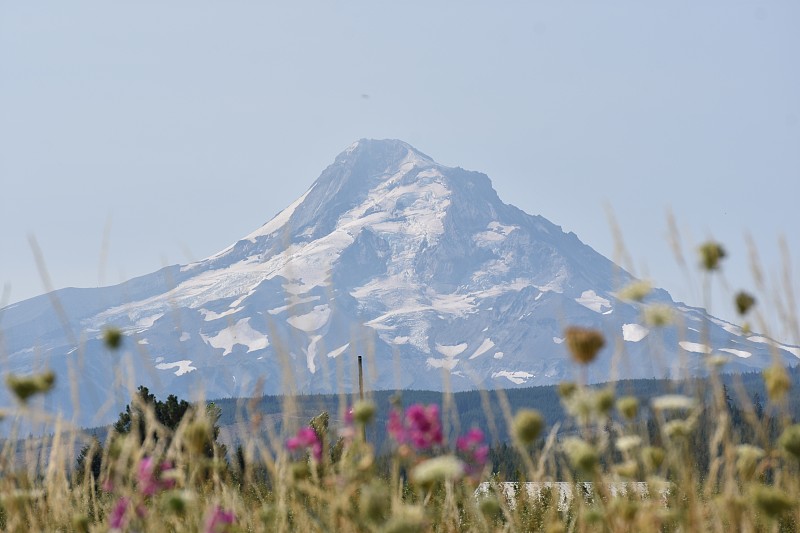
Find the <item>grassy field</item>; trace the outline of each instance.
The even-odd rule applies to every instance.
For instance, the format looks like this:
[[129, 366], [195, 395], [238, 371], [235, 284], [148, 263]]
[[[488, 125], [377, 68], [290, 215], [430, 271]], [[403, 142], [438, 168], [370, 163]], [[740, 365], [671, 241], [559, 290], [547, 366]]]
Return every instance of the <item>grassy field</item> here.
[[[795, 374], [776, 363], [759, 375], [745, 379], [723, 378], [724, 358], [710, 355], [708, 378], [649, 390], [616, 384], [590, 387], [579, 379], [543, 391], [542, 401], [526, 405], [514, 397], [517, 391], [478, 391], [468, 401], [455, 394], [407, 393], [403, 397], [367, 392], [365, 399], [345, 395], [313, 400], [287, 397], [191, 405], [176, 398], [157, 399], [141, 388], [115, 425], [94, 441], [91, 433], [56, 421], [51, 437], [20, 439], [13, 429], [26, 420], [47, 417], [28, 405], [30, 399], [47, 392], [59, 375], [6, 376], [6, 383], [18, 400], [5, 422], [11, 430], [0, 454], [0, 529], [11, 531], [344, 531], [375, 532], [464, 531], [797, 531], [800, 524], [800, 431], [791, 389]], [[564, 338], [578, 367], [588, 367], [607, 340], [596, 330], [567, 327]], [[703, 277], [712, 278], [725, 254], [711, 242], [700, 249]], [[757, 316], [753, 299], [741, 292], [733, 298], [744, 320]], [[649, 288], [639, 283], [620, 292], [633, 301], [641, 301]], [[653, 327], [670, 321], [641, 304]], [[118, 331], [106, 332], [109, 347], [118, 346]], [[752, 395], [755, 380], [761, 393]]]

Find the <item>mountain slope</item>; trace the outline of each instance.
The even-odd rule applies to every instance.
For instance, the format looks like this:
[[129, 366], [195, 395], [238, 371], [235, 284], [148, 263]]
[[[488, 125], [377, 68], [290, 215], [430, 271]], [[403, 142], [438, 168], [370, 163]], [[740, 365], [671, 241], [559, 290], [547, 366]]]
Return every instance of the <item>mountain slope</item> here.
[[[213, 397], [248, 395], [259, 380], [265, 392], [329, 392], [353, 387], [355, 355], [366, 355], [368, 385], [373, 388], [461, 389], [555, 383], [573, 375], [561, 336], [565, 325], [592, 326], [621, 341], [617, 355], [612, 341], [589, 370], [589, 378], [665, 376], [679, 372], [702, 373], [707, 350], [728, 350], [730, 371], [760, 368], [771, 362], [766, 338], [744, 336], [737, 327], [672, 301], [667, 292], [655, 290], [648, 301], [671, 305], [683, 326], [652, 331], [641, 324], [640, 308], [615, 298], [614, 290], [632, 280], [629, 274], [545, 218], [529, 215], [501, 201], [484, 174], [442, 166], [402, 141], [360, 140], [340, 154], [300, 198], [260, 228], [214, 256], [189, 265], [170, 267], [117, 286], [97, 289], [64, 289], [55, 294], [67, 312], [61, 321], [45, 295], [4, 308], [2, 320], [8, 369], [21, 373], [46, 364], [63, 376], [75, 376], [73, 392], [64, 378], [48, 400], [52, 408], [72, 416], [72, 398], [79, 398], [78, 422], [98, 423], [111, 418], [128, 399], [123, 385], [147, 384], [155, 393]], [[127, 334], [124, 353], [109, 353], [100, 341], [103, 328], [116, 325]], [[778, 350], [786, 362], [796, 362], [800, 349], [786, 346]], [[706, 330], [711, 349], [701, 342]]]

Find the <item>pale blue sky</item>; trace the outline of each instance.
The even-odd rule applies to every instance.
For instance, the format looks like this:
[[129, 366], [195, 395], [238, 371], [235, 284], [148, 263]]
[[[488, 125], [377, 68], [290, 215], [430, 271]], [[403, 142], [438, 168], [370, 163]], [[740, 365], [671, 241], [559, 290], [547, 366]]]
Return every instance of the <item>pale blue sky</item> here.
[[[108, 283], [147, 273], [165, 265], [208, 256], [249, 233], [300, 195], [341, 150], [361, 137], [403, 139], [444, 164], [486, 172], [504, 201], [544, 216], [611, 258], [615, 252], [604, 205], [615, 211], [638, 274], [648, 274], [679, 299], [700, 303], [673, 260], [667, 241], [666, 209], [672, 209], [689, 243], [712, 236], [724, 242], [732, 256], [725, 270], [731, 285], [751, 287], [742, 235], [749, 230], [760, 244], [767, 272], [779, 270], [778, 237], [784, 235], [795, 255], [800, 254], [800, 2], [648, 2], [343, 2], [200, 2], [1, 2], [0, 13], [0, 284], [11, 284], [11, 302], [42, 292], [26, 236], [33, 233], [39, 241], [56, 287], [98, 285], [102, 231], [110, 218], [111, 239], [104, 281]], [[718, 303], [711, 311], [730, 317], [732, 313]]]

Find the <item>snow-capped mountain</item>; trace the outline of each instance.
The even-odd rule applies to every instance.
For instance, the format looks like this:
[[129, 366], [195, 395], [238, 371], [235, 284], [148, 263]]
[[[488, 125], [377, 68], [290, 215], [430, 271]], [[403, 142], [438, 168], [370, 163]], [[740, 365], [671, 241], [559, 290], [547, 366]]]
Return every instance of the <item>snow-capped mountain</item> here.
[[[568, 324], [602, 328], [610, 342], [589, 370], [590, 380], [700, 373], [706, 368], [704, 359], [710, 351], [730, 355], [729, 371], [762, 368], [771, 361], [767, 338], [745, 335], [739, 328], [673, 301], [665, 291], [655, 289], [647, 301], [670, 305], [682, 326], [653, 329], [644, 325], [640, 306], [618, 299], [614, 292], [633, 278], [580, 240], [540, 216], [531, 216], [500, 200], [485, 174], [442, 166], [407, 144], [396, 140], [360, 140], [341, 153], [301, 197], [259, 229], [213, 256], [190, 265], [169, 267], [117, 286], [93, 289], [65, 289], [6, 307], [1, 318], [7, 371], [25, 373], [46, 366], [58, 372], [58, 388], [47, 397], [48, 407], [71, 417], [74, 397], [79, 399], [78, 422], [91, 425], [113, 418], [128, 399], [126, 385], [146, 384], [160, 396], [170, 393], [191, 398], [201, 391], [207, 398], [250, 395], [259, 380], [265, 393], [352, 390], [357, 355], [366, 356], [366, 382], [370, 388], [461, 389], [550, 384], [574, 376], [561, 333]], [[127, 334], [121, 352], [110, 352], [101, 339], [107, 326], [119, 327]], [[789, 363], [796, 363], [800, 349], [778, 345], [778, 353]], [[58, 298], [64, 313], [53, 310], [52, 295]]]

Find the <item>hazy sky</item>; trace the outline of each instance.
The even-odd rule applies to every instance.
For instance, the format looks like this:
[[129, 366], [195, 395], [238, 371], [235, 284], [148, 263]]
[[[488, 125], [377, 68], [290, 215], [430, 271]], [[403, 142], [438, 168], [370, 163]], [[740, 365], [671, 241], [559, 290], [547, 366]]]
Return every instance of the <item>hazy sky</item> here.
[[[682, 301], [702, 303], [677, 266], [667, 242], [666, 211], [671, 208], [687, 244], [713, 237], [725, 243], [731, 256], [725, 270], [730, 285], [752, 288], [743, 237], [747, 231], [758, 241], [767, 274], [779, 271], [778, 237], [783, 235], [796, 257], [800, 251], [800, 2], [647, 2], [339, 2], [191, 2], [4, 2], [0, 3], [0, 283], [10, 285], [12, 302], [43, 292], [27, 237], [38, 239], [56, 287], [107, 284], [152, 271], [160, 266], [209, 256], [252, 231], [300, 195], [341, 150], [358, 138], [400, 138], [445, 164], [488, 173], [501, 198], [533, 214], [541, 214], [611, 258], [615, 246], [605, 207], [616, 213], [637, 274], [648, 275]], [[105, 227], [111, 234], [105, 268], [100, 256]], [[726, 302], [716, 301], [712, 312], [732, 317]]]

